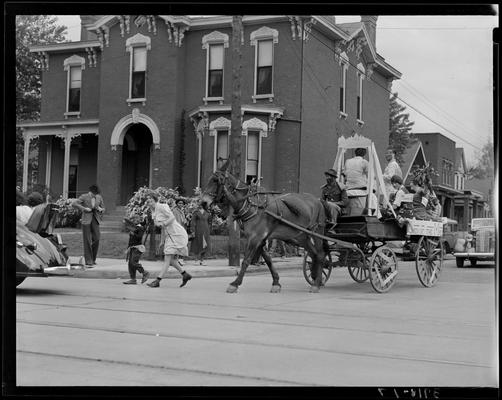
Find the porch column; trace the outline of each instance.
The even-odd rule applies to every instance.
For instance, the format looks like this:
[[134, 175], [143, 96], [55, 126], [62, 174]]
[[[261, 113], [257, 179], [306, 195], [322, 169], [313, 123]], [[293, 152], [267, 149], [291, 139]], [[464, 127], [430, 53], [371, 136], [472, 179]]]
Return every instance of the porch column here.
[[469, 222], [470, 222], [469, 217], [469, 198], [467, 195], [464, 199], [464, 208], [463, 212], [464, 218], [464, 226], [463, 230], [467, 230]]
[[22, 191], [25, 192], [27, 191], [28, 177], [28, 172], [29, 150], [31, 138], [31, 135], [24, 131], [23, 130], [24, 145], [23, 166], [23, 172]]
[[[46, 165], [45, 182], [45, 186], [50, 189], [51, 175], [52, 155], [52, 151], [53, 141], [51, 136], [48, 138], [46, 150], [47, 148], [46, 155]], [[46, 195], [49, 196], [49, 194]]]
[[62, 126], [63, 132], [61, 135], [57, 135], [64, 140], [65, 144], [64, 158], [63, 173], [63, 197], [68, 199], [69, 177], [70, 152], [71, 146], [71, 142], [74, 137], [80, 136], [81, 135], [69, 132], [64, 125]]

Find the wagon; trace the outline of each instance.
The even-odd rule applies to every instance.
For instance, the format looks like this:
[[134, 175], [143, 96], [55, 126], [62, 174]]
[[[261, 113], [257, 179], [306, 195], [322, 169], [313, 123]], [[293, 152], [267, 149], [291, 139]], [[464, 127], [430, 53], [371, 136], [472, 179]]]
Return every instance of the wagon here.
[[[408, 219], [405, 227], [400, 227], [396, 219], [391, 219], [380, 221], [374, 216], [346, 216], [340, 218], [333, 232], [324, 237], [328, 245], [324, 262], [322, 283], [326, 284], [334, 267], [346, 267], [352, 279], [358, 283], [362, 283], [368, 280], [375, 291], [382, 293], [389, 291], [396, 282], [398, 275], [398, 264], [399, 258], [388, 243], [394, 241], [405, 241], [404, 248], [414, 252], [415, 266], [419, 281], [425, 288], [434, 286], [440, 275], [443, 262], [443, 250], [440, 238], [442, 234], [442, 222]], [[303, 271], [305, 279], [312, 285], [313, 281], [311, 275], [311, 260], [305, 254], [303, 264]], [[339, 241], [353, 243], [353, 248], [341, 246]]]
[[[420, 283], [426, 287], [434, 286], [439, 277], [443, 261], [443, 253], [441, 237], [443, 232], [443, 222], [406, 219], [404, 224], [399, 224], [395, 213], [390, 204], [375, 146], [371, 140], [359, 135], [355, 135], [349, 138], [340, 137], [338, 141], [338, 151], [333, 168], [339, 171], [343, 170], [346, 154], [357, 148], [366, 148], [368, 155], [368, 187], [364, 190], [348, 190], [349, 204], [348, 211], [350, 215], [339, 217], [336, 227], [327, 236], [321, 235], [327, 244], [326, 253], [323, 268], [323, 284], [328, 280], [334, 267], [347, 267], [350, 275], [354, 281], [361, 283], [369, 279], [374, 290], [381, 293], [389, 291], [396, 281], [398, 274], [398, 257], [390, 245], [392, 241], [405, 241], [404, 248], [414, 256], [416, 269]], [[375, 215], [378, 205], [372, 213], [371, 204], [379, 199], [392, 215], [385, 219], [379, 218]], [[311, 269], [311, 261], [306, 254], [303, 264], [303, 270], [306, 281], [312, 284]], [[362, 199], [366, 206], [364, 209], [360, 207]], [[342, 180], [342, 174], [338, 175], [338, 182]]]

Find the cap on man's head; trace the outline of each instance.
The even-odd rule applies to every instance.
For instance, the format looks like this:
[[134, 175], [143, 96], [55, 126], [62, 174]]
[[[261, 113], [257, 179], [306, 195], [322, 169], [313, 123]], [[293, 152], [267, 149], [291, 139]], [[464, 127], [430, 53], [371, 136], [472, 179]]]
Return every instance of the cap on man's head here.
[[326, 171], [325, 170], [325, 175], [327, 175], [331, 176], [335, 178], [337, 178], [338, 175], [336, 170], [335, 170], [331, 168]]

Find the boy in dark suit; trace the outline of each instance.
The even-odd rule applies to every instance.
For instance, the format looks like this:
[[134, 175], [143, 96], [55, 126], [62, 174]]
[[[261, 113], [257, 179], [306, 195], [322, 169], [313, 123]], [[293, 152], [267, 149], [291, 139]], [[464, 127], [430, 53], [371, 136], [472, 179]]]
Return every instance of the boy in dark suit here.
[[126, 218], [124, 221], [126, 229], [129, 233], [129, 237], [128, 248], [126, 252], [126, 259], [128, 262], [128, 267], [130, 278], [131, 279], [122, 283], [127, 284], [136, 284], [136, 271], [139, 271], [143, 275], [140, 283], [144, 283], [148, 280], [150, 273], [144, 269], [139, 261], [142, 255], [145, 251], [145, 247], [143, 243], [143, 238], [144, 234], [147, 229], [144, 225], [137, 223], [130, 219]]

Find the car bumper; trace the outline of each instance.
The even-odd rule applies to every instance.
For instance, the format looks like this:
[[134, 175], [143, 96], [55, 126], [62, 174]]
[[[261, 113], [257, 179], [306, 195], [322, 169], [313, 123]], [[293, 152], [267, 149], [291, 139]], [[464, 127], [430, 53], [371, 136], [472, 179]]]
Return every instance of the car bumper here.
[[471, 258], [489, 260], [494, 260], [495, 258], [494, 253], [483, 253], [463, 252], [455, 252], [453, 255], [458, 258], [462, 258], [471, 259]]

